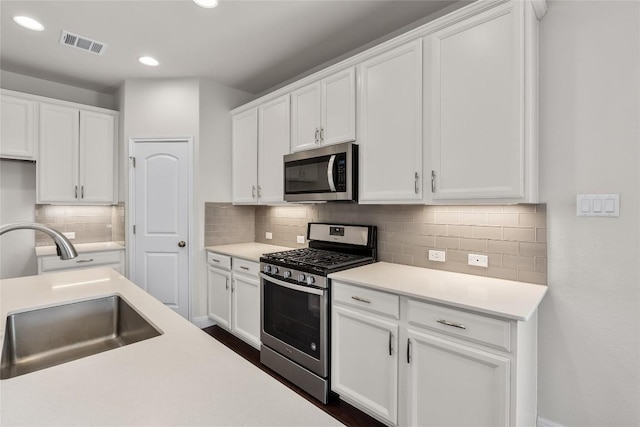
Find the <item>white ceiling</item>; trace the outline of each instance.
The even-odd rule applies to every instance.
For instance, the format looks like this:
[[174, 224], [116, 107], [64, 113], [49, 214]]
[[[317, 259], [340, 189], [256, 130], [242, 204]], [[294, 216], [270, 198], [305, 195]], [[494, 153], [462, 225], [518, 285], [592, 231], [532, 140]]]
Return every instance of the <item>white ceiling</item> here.
[[[257, 94], [451, 5], [455, 1], [433, 0], [313, 0], [263, 1], [222, 0], [216, 9], [202, 9], [189, 0], [132, 0], [20, 1], [0, 0], [0, 67], [4, 70], [112, 94], [125, 79], [164, 77], [205, 77], [231, 87]], [[58, 44], [62, 29], [108, 44], [105, 55], [99, 56]], [[28, 15], [40, 21], [45, 27], [45, 31], [38, 33], [17, 26], [10, 18], [15, 15]], [[160, 61], [160, 66], [153, 68], [139, 64], [137, 58], [143, 55], [153, 56]]]

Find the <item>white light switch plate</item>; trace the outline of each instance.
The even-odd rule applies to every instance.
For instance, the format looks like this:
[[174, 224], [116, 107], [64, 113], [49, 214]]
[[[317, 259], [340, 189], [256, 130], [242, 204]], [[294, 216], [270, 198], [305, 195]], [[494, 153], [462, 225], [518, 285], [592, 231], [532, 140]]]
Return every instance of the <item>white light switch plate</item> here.
[[265, 239], [269, 240], [273, 238], [272, 235], [272, 233], [270, 232], [265, 232]]
[[75, 238], [75, 232], [63, 232], [62, 234], [70, 240], [76, 239]]
[[297, 238], [297, 243], [302, 244], [306, 243], [305, 242], [305, 236], [303, 235], [298, 235]]
[[589, 194], [587, 195], [577, 195], [576, 202], [576, 216], [583, 216], [619, 217], [619, 194]]

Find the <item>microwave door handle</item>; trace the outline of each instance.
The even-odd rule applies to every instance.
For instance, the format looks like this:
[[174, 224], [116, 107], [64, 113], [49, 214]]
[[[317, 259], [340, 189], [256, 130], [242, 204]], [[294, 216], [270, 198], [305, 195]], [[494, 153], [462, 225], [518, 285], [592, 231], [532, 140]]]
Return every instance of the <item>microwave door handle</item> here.
[[327, 176], [330, 189], [332, 192], [336, 192], [335, 184], [334, 179], [333, 172], [336, 155], [335, 154], [330, 157], [328, 164], [327, 172]]

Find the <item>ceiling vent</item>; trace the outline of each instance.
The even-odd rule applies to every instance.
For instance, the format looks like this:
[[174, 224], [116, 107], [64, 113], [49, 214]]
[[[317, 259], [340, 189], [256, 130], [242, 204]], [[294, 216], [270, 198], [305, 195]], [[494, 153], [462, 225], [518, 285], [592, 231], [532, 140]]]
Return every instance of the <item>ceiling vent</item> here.
[[99, 55], [103, 55], [107, 47], [107, 44], [93, 40], [87, 38], [67, 31], [63, 29], [61, 37], [60, 43], [75, 48], [95, 54]]

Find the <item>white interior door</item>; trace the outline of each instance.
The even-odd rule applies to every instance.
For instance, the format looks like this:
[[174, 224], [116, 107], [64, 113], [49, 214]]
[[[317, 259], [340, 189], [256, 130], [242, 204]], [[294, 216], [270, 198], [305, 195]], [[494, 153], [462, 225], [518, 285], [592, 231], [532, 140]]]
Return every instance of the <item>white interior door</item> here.
[[134, 269], [131, 276], [137, 285], [184, 317], [189, 319], [189, 202], [189, 140], [180, 141], [135, 141], [133, 145], [135, 164], [133, 175], [135, 235], [133, 235], [135, 256]]

